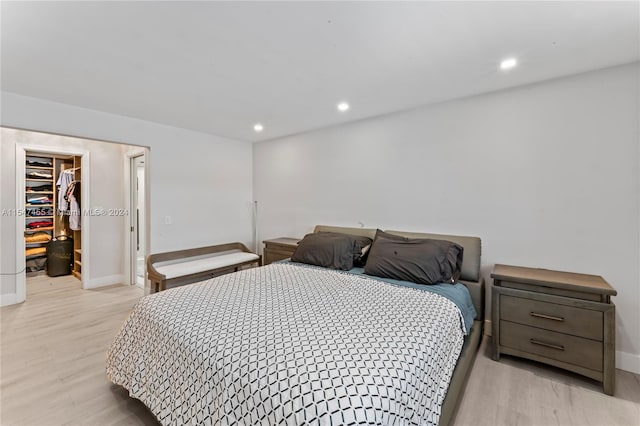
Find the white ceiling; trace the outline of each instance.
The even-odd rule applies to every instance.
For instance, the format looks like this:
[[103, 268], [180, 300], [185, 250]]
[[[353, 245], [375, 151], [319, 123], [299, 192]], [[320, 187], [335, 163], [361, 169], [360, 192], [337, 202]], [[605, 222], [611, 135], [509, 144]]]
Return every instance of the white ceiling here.
[[[2, 90], [243, 140], [258, 141], [447, 100], [640, 60], [639, 2], [629, 2], [265, 2], [2, 2], [1, 81]], [[517, 56], [520, 66], [506, 73], [497, 69], [500, 59]], [[335, 105], [344, 99], [352, 105], [348, 113], [338, 113]], [[255, 122], [263, 123], [266, 129], [258, 135], [252, 130]]]

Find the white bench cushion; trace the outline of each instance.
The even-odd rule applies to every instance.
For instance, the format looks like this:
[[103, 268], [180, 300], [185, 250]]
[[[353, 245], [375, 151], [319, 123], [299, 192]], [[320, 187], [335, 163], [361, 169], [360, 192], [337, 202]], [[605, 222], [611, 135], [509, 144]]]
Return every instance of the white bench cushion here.
[[252, 253], [242, 252], [234, 252], [226, 254], [189, 260], [177, 263], [167, 264], [160, 266], [155, 266], [155, 269], [169, 279], [220, 268], [259, 259], [258, 255]]

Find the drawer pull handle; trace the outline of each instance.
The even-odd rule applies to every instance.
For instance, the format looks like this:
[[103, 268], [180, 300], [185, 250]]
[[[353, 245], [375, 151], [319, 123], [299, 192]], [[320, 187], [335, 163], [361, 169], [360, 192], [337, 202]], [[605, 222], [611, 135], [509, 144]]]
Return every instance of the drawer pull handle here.
[[562, 317], [548, 316], [550, 315], [541, 314], [534, 312], [530, 312], [530, 315], [534, 317], [552, 320], [562, 322], [564, 321], [564, 318]]
[[529, 339], [530, 343], [533, 344], [551, 348], [563, 351], [565, 350], [565, 347], [561, 345], [556, 345], [540, 341], [533, 339]]

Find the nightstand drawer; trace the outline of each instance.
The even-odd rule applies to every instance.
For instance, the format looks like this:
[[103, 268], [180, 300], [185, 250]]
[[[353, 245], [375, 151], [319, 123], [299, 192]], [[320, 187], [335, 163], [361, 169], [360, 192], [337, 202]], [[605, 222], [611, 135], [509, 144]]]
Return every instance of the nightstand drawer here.
[[603, 358], [602, 343], [588, 339], [577, 337], [501, 320], [500, 325], [500, 344], [507, 347], [559, 361], [597, 371], [603, 371]]
[[602, 341], [603, 337], [603, 315], [602, 311], [597, 311], [558, 304], [504, 295], [500, 295], [500, 319], [576, 336]]
[[264, 249], [264, 264], [267, 265], [280, 260], [286, 259], [291, 257], [293, 253], [292, 251], [277, 250], [269, 249]]

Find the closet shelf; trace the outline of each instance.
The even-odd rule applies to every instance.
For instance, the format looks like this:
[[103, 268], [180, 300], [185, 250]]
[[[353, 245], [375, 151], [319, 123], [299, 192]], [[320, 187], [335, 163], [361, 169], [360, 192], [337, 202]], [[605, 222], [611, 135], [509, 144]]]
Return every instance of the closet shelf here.
[[25, 191], [26, 194], [52, 194], [55, 192], [51, 191]]
[[25, 167], [27, 168], [25, 169], [32, 169], [49, 170], [53, 170], [53, 166], [49, 167], [39, 166], [31, 166], [27, 164]]
[[26, 216], [26, 219], [52, 219], [55, 217], [51, 215], [47, 216], [41, 216], [37, 215], [35, 216]]
[[29, 208], [38, 207], [53, 207], [53, 204], [26, 204], [25, 207]]
[[75, 260], [74, 263], [80, 266], [81, 266], [81, 261], [77, 260]]
[[81, 249], [75, 249], [74, 252], [80, 255], [81, 255]]

